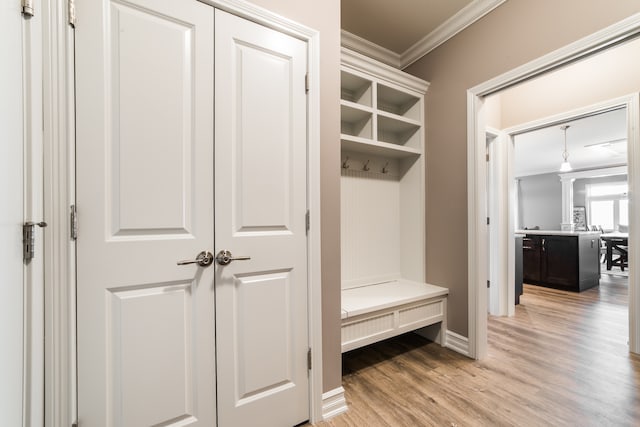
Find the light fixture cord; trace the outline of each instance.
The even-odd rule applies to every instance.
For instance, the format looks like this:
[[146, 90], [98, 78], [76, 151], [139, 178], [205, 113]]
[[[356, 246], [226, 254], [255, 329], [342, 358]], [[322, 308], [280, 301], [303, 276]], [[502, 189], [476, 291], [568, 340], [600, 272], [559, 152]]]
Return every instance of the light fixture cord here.
[[567, 143], [567, 130], [569, 126], [568, 125], [564, 125], [566, 126], [563, 126], [564, 136], [564, 145], [563, 158], [565, 163], [566, 163], [568, 158]]

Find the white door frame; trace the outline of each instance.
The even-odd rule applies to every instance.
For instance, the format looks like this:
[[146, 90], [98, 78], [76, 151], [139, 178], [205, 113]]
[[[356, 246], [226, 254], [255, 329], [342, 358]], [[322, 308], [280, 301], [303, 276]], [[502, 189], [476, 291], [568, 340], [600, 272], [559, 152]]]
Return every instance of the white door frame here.
[[[46, 324], [45, 363], [45, 414], [46, 426], [67, 427], [76, 421], [76, 405], [75, 262], [75, 242], [69, 237], [71, 231], [69, 211], [75, 200], [74, 78], [73, 57], [74, 32], [68, 21], [68, 2], [64, 0], [53, 0], [42, 6], [43, 22], [43, 62], [45, 173], [45, 215], [49, 224], [46, 246], [45, 277], [47, 288], [45, 299]], [[320, 197], [320, 78], [319, 32], [241, 0], [199, 0], [205, 3], [305, 41], [308, 45], [308, 66], [310, 85], [308, 96], [308, 207], [310, 211], [310, 228], [308, 240], [308, 275], [309, 339], [314, 363], [310, 375], [310, 422], [322, 421], [322, 341]]]
[[509, 206], [513, 204], [513, 193], [507, 185], [507, 180], [513, 168], [508, 160], [513, 153], [509, 145], [508, 135], [503, 131], [488, 127], [485, 131], [491, 142], [488, 148], [488, 173], [492, 178], [493, 188], [487, 192], [487, 215], [490, 219], [487, 239], [489, 248], [488, 277], [490, 282], [488, 313], [495, 316], [509, 316], [514, 314], [515, 308], [515, 283], [513, 279], [515, 272], [514, 244], [511, 233], [505, 231], [514, 229], [513, 224], [509, 224], [515, 217], [509, 210]]
[[[24, 83], [23, 81], [25, 146], [24, 157], [24, 220], [34, 222], [47, 221], [44, 210], [43, 173], [43, 112], [42, 99], [43, 93], [42, 72], [43, 68], [42, 51], [43, 18], [36, 13], [34, 16], [23, 21], [23, 61]], [[45, 294], [44, 267], [45, 254], [44, 235], [48, 236], [49, 229], [35, 227], [35, 256], [24, 268], [25, 285], [24, 290], [24, 365], [23, 426], [44, 425], [44, 367], [45, 349], [44, 345], [45, 331], [45, 320], [43, 311]], [[41, 7], [42, 1], [34, 0], [34, 6], [37, 11]]]
[[[558, 67], [586, 57], [640, 34], [640, 14], [635, 14], [611, 26], [497, 77], [472, 88], [467, 91], [467, 144], [468, 164], [467, 171], [468, 193], [468, 224], [469, 236], [468, 259], [468, 281], [469, 303], [468, 311], [469, 327], [469, 345], [470, 355], [477, 359], [485, 358], [487, 352], [486, 280], [488, 276], [486, 266], [486, 256], [484, 252], [487, 245], [487, 237], [484, 213], [486, 209], [486, 172], [485, 149], [486, 143], [484, 119], [484, 98], [505, 88], [543, 74]], [[640, 107], [637, 94], [627, 97], [628, 115], [629, 119], [628, 142], [629, 193], [633, 196], [640, 187]], [[640, 263], [640, 251], [631, 250], [629, 258], [630, 267], [629, 290], [629, 350], [636, 353], [640, 352], [640, 286], [637, 275], [633, 272]], [[634, 200], [630, 200], [630, 247], [635, 248], [640, 242], [640, 220]], [[508, 183], [513, 188], [513, 180]]]
[[[32, 17], [24, 17], [21, 13], [20, 2], [10, 2], [2, 5], [3, 42], [9, 50], [6, 73], [2, 73], [2, 86], [7, 85], [8, 92], [2, 92], [13, 111], [10, 115], [2, 117], [2, 126], [7, 125], [3, 136], [13, 139], [2, 144], [16, 144], [16, 154], [19, 153], [21, 177], [17, 182], [5, 181], [1, 185], [22, 196], [19, 204], [20, 214], [19, 222], [12, 222], [19, 218], [11, 217], [11, 222], [2, 225], [11, 228], [11, 240], [6, 243], [17, 249], [22, 245], [22, 234], [19, 228], [20, 224], [28, 221], [39, 222], [44, 219], [43, 207], [42, 118], [42, 19], [37, 13]], [[21, 254], [13, 253], [2, 262], [21, 263], [10, 268], [21, 272], [21, 283], [0, 283], [5, 288], [2, 296], [6, 298], [5, 302], [15, 305], [7, 312], [20, 318], [19, 322], [8, 322], [3, 326], [16, 333], [16, 344], [20, 346], [18, 352], [9, 354], [3, 360], [6, 364], [5, 368], [14, 371], [11, 375], [19, 379], [20, 387], [16, 389], [12, 378], [6, 384], [3, 392], [13, 395], [12, 399], [2, 403], [11, 405], [19, 401], [19, 405], [9, 411], [16, 414], [23, 426], [42, 425], [44, 421], [43, 407], [44, 379], [44, 314], [42, 309], [44, 302], [44, 257], [43, 236], [46, 230], [36, 226], [34, 259], [23, 264]], [[39, 9], [41, 1], [37, 0], [33, 2], [34, 9]], [[9, 351], [15, 351], [14, 342], [9, 342]], [[9, 414], [1, 414], [4, 421]], [[19, 303], [15, 300], [14, 296], [20, 298]]]
[[[501, 161], [502, 165], [497, 168], [504, 169], [505, 173], [500, 179], [498, 183], [501, 193], [513, 195], [499, 208], [503, 211], [496, 219], [495, 224], [492, 216], [492, 225], [506, 233], [508, 240], [491, 241], [490, 250], [490, 258], [499, 257], [508, 260], [507, 264], [500, 264], [498, 273], [501, 280], [497, 282], [500, 295], [510, 295], [506, 303], [505, 312], [497, 315], [513, 315], [515, 311], [515, 290], [514, 269], [515, 249], [514, 240], [515, 220], [517, 213], [514, 165], [514, 138], [519, 134], [543, 128], [555, 126], [568, 122], [621, 107], [627, 108], [627, 112], [632, 111], [638, 100], [638, 94], [631, 94], [626, 96], [613, 99], [521, 124], [502, 130], [501, 136], [505, 142], [497, 148], [501, 151]], [[631, 124], [634, 120], [629, 116], [629, 140], [631, 140]], [[626, 167], [615, 168], [627, 171]], [[630, 284], [634, 284], [631, 277], [630, 272]], [[504, 274], [509, 274], [505, 279]]]

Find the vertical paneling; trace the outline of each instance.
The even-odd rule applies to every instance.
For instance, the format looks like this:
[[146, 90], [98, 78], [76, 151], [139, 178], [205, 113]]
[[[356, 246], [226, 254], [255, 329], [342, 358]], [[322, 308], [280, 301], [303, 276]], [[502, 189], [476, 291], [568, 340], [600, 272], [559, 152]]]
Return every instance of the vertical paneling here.
[[400, 180], [393, 168], [388, 174], [383, 174], [379, 171], [386, 162], [380, 159], [371, 159], [369, 165], [370, 171], [361, 171], [361, 166], [366, 161], [353, 160], [353, 167], [342, 169], [341, 192], [341, 210], [342, 232], [341, 239], [342, 261], [342, 277], [343, 287], [347, 288], [365, 283], [373, 283], [400, 276], [401, 241], [400, 236], [401, 219], [400, 210]]

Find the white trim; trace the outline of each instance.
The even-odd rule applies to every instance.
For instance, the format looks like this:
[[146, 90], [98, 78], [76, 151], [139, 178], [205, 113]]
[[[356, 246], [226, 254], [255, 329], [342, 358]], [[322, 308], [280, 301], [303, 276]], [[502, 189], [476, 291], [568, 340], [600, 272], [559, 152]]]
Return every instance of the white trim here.
[[73, 30], [67, 24], [67, 2], [63, 0], [54, 0], [50, 2], [42, 2], [43, 30], [43, 114], [44, 140], [44, 206], [48, 237], [45, 241], [45, 403], [45, 426], [67, 427], [76, 420], [75, 315], [75, 243], [69, 239], [69, 207], [75, 200], [75, 129], [73, 105], [74, 101]]
[[509, 239], [509, 233], [505, 233], [503, 224], [507, 224], [511, 221], [515, 221], [515, 215], [510, 215], [508, 207], [512, 199], [510, 190], [507, 180], [509, 169], [506, 160], [512, 151], [512, 144], [507, 134], [498, 130], [487, 128], [485, 134], [495, 136], [490, 147], [490, 159], [487, 166], [489, 170], [489, 176], [493, 179], [492, 183], [502, 191], [487, 191], [487, 208], [490, 224], [488, 228], [489, 248], [489, 269], [488, 274], [491, 285], [488, 291], [489, 295], [489, 313], [496, 316], [510, 316], [514, 314], [514, 303], [515, 295], [513, 290], [514, 284], [515, 258], [510, 257], [509, 245], [516, 244]]
[[640, 95], [636, 93], [632, 97], [627, 105], [628, 141], [628, 168], [629, 200], [629, 284], [629, 350], [635, 353], [640, 353], [640, 276], [636, 270], [640, 265], [640, 250], [636, 250], [640, 242], [640, 196], [635, 196], [640, 194]]
[[394, 67], [397, 69], [401, 68], [401, 58], [399, 54], [349, 32], [345, 30], [341, 30], [341, 45], [359, 53]]
[[308, 106], [309, 110], [308, 119], [308, 205], [310, 213], [310, 226], [308, 242], [308, 251], [309, 267], [308, 271], [309, 289], [308, 303], [309, 311], [309, 339], [314, 363], [310, 375], [310, 420], [312, 424], [323, 419], [322, 397], [323, 385], [322, 317], [321, 224], [321, 146], [320, 131], [321, 127], [320, 116], [320, 54], [319, 33], [313, 31], [308, 40], [310, 89], [308, 96]]
[[[477, 225], [479, 219], [484, 217], [485, 207], [486, 181], [482, 165], [484, 161], [485, 129], [480, 125], [484, 119], [482, 108], [484, 97], [512, 85], [543, 74], [543, 73], [600, 51], [640, 33], [640, 13], [627, 18], [622, 21], [472, 88], [467, 93], [467, 140], [468, 166], [467, 172], [468, 188], [468, 215], [469, 245], [468, 250], [469, 308], [469, 350], [473, 357], [482, 358], [486, 353], [487, 338], [486, 315], [482, 308], [486, 301], [486, 275], [482, 262], [484, 258], [483, 250], [486, 246], [486, 236]], [[640, 171], [635, 172], [640, 166], [640, 147], [635, 146], [640, 143], [640, 109], [638, 94], [625, 97], [628, 110], [628, 149], [630, 196], [636, 188], [640, 189]], [[629, 345], [632, 352], [640, 352], [640, 316], [637, 312], [640, 307], [640, 285], [634, 273], [635, 267], [640, 265], [640, 251], [631, 251], [629, 259], [630, 264], [629, 301]], [[640, 242], [640, 220], [636, 212], [638, 200], [630, 201], [630, 247], [636, 247]], [[510, 171], [508, 179], [513, 180], [513, 172]], [[513, 127], [507, 133], [513, 133]]]
[[484, 98], [478, 97], [468, 90], [467, 97], [467, 103], [473, 114], [467, 114], [467, 134], [474, 136], [468, 140], [467, 159], [467, 171], [468, 213], [467, 217], [468, 243], [468, 328], [469, 356], [480, 360], [486, 356], [487, 342], [486, 338], [487, 322], [487, 294], [486, 281], [488, 277], [487, 266], [487, 235], [485, 215], [486, 211], [486, 163], [485, 159], [486, 139], [484, 117]]
[[486, 15], [505, 2], [507, 0], [475, 0], [450, 18], [402, 53], [401, 58], [401, 64], [400, 68], [404, 69], [418, 60]]
[[446, 342], [444, 347], [448, 348], [456, 352], [468, 357], [472, 357], [470, 351], [468, 338], [460, 335], [452, 331], [448, 330], [446, 332]]
[[474, 96], [483, 97], [537, 76], [545, 72], [562, 66], [600, 51], [637, 35], [640, 30], [640, 13], [637, 13], [613, 25], [523, 65], [469, 89]]
[[347, 402], [345, 396], [345, 391], [342, 386], [322, 394], [322, 419], [326, 421], [327, 420], [347, 411], [348, 411], [348, 407]]
[[624, 175], [628, 174], [628, 166], [618, 166], [616, 167], [612, 167], [595, 169], [573, 172], [559, 174], [561, 179], [581, 179], [603, 177], [609, 176]]
[[505, 2], [507, 0], [474, 0], [420, 40], [400, 54], [369, 41], [345, 30], [341, 30], [341, 42], [343, 46], [399, 69], [404, 69], [418, 60], [486, 15]]
[[[42, 28], [43, 22], [42, 15], [38, 13], [28, 19], [21, 18], [23, 31], [22, 45], [23, 57], [23, 65], [24, 148], [24, 220], [38, 222], [45, 220], [43, 206], [43, 188], [44, 182], [43, 171], [43, 133], [42, 124], [43, 120], [42, 89]], [[45, 314], [42, 309], [44, 305], [44, 258], [45, 253], [44, 238], [48, 230], [44, 228], [35, 228], [35, 257], [24, 266], [24, 295], [23, 353], [24, 357], [23, 380], [23, 426], [44, 426], [44, 364]], [[41, 0], [35, 0], [35, 10], [41, 10]]]
[[[73, 32], [67, 24], [67, 1], [53, 0], [42, 11], [44, 18], [44, 47], [45, 173], [45, 193], [46, 217], [51, 226], [49, 231], [51, 238], [46, 243], [45, 278], [48, 284], [46, 300], [47, 316], [46, 371], [45, 412], [46, 426], [67, 427], [75, 421], [77, 400], [75, 372], [75, 243], [69, 239], [69, 207], [75, 200], [75, 150], [73, 105], [74, 99]], [[322, 420], [322, 329], [320, 231], [320, 75], [319, 32], [241, 0], [206, 0], [205, 3], [308, 42], [308, 63], [311, 87], [308, 98], [309, 188], [309, 205], [311, 212], [311, 229], [309, 235], [309, 337], [314, 365], [310, 375], [310, 421], [314, 423]]]
[[423, 94], [428, 91], [429, 83], [421, 79], [406, 73], [399, 73], [397, 69], [362, 54], [349, 49], [344, 46], [341, 50], [341, 63], [344, 68], [348, 68], [355, 71], [356, 74], [363, 72], [374, 75], [377, 80], [392, 86], [398, 86], [406, 90], [409, 90]]

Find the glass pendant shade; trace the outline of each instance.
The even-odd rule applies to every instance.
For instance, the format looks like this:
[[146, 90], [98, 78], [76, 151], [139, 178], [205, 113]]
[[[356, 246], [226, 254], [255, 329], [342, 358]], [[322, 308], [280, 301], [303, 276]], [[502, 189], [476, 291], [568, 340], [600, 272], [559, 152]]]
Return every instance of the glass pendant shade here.
[[561, 130], [563, 130], [564, 134], [564, 150], [562, 156], [563, 154], [563, 162], [561, 163], [559, 171], [562, 172], [568, 172], [572, 170], [572, 168], [568, 160], [567, 141], [566, 137], [566, 133], [567, 129], [571, 126], [567, 125], [563, 125], [565, 126], [561, 126]]

